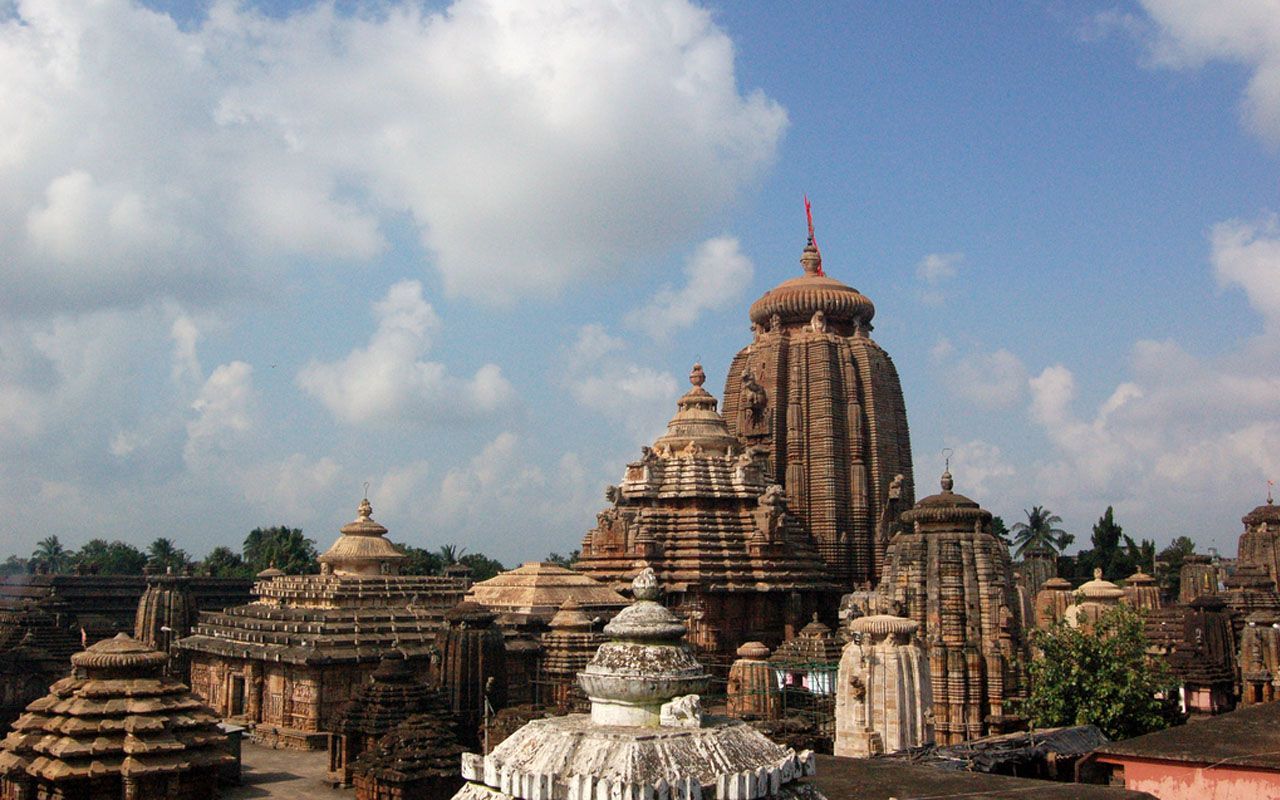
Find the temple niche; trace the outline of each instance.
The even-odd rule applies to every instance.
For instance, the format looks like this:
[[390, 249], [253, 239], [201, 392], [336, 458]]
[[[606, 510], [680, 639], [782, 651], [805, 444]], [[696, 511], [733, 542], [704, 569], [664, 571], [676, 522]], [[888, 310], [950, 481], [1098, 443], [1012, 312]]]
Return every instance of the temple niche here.
[[387, 530], [373, 519], [367, 498], [359, 506], [357, 519], [342, 528], [340, 537], [320, 559], [323, 571], [317, 575], [286, 575], [271, 569], [255, 586], [257, 601], [218, 612], [203, 612], [192, 634], [176, 645], [190, 656], [191, 688], [223, 716], [250, 726], [254, 740], [271, 746], [300, 749], [323, 749], [340, 709], [370, 677], [384, 653], [394, 649], [404, 654], [409, 668], [419, 680], [430, 681], [437, 636], [444, 626], [444, 613], [462, 599], [467, 582], [446, 577], [397, 575], [404, 556], [385, 536]]
[[1273, 702], [1277, 699], [1280, 686], [1280, 614], [1268, 611], [1256, 611], [1248, 615], [1240, 635], [1239, 654], [1239, 665], [1241, 676], [1241, 705]]
[[811, 233], [801, 257], [802, 273], [767, 292], [749, 308], [753, 341], [734, 357], [726, 378], [724, 414], [729, 430], [747, 446], [761, 450], [766, 482], [782, 485], [791, 511], [816, 544], [832, 578], [846, 591], [875, 583], [898, 511], [911, 507], [914, 497], [911, 451], [905, 406], [897, 371], [887, 353], [869, 337], [875, 305], [855, 289], [826, 275]]
[[1265, 569], [1274, 583], [1280, 586], [1280, 508], [1275, 505], [1269, 491], [1266, 503], [1257, 507], [1241, 518], [1246, 530], [1239, 537], [1237, 561], [1239, 565], [1256, 565]]
[[772, 647], [795, 636], [815, 612], [835, 613], [840, 592], [781, 488], [768, 480], [768, 468], [758, 448], [742, 446], [729, 431], [713, 396], [704, 389], [705, 373], [696, 363], [690, 375], [691, 388], [681, 399], [666, 432], [638, 460], [627, 465], [622, 484], [607, 491], [612, 505], [598, 515], [598, 525], [585, 536], [575, 568], [620, 590], [642, 569], [653, 568], [672, 608], [689, 622], [691, 644], [723, 675], [741, 644], [757, 639]]
[[1022, 723], [1009, 706], [1025, 696], [1025, 646], [1020, 607], [1015, 590], [1008, 547], [990, 532], [992, 515], [972, 500], [954, 492], [950, 471], [942, 474], [942, 492], [923, 499], [901, 517], [908, 529], [895, 536], [886, 555], [885, 570], [879, 589], [883, 609], [917, 621], [928, 653], [933, 694], [933, 710], [938, 743], [944, 745], [1008, 731]]

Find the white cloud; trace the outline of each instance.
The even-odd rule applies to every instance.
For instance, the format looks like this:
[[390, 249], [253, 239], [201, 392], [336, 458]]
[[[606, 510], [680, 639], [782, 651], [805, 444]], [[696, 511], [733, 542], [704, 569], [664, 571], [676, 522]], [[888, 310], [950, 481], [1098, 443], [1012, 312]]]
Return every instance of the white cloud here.
[[332, 363], [313, 361], [298, 373], [297, 385], [322, 403], [338, 419], [351, 424], [374, 424], [386, 426], [399, 423], [465, 420], [488, 416], [508, 408], [515, 400], [515, 392], [497, 365], [485, 364], [469, 380], [451, 376], [443, 363], [423, 360], [442, 324], [431, 305], [424, 300], [420, 282], [412, 280], [393, 284], [384, 299], [373, 305], [378, 326], [367, 345]]
[[580, 406], [621, 425], [639, 442], [648, 442], [662, 431], [666, 422], [675, 413], [675, 402], [680, 395], [678, 383], [671, 374], [627, 360], [625, 341], [609, 334], [599, 324], [589, 324], [582, 327], [567, 353], [566, 382], [571, 396]]
[[704, 311], [718, 310], [733, 304], [740, 298], [752, 279], [754, 265], [741, 251], [738, 239], [730, 237], [717, 237], [703, 242], [685, 264], [686, 284], [679, 288], [664, 285], [644, 307], [631, 311], [626, 318], [628, 325], [646, 331], [652, 339], [665, 340], [674, 332], [692, 326]]
[[682, 242], [750, 187], [772, 160], [787, 122], [785, 110], [762, 94], [738, 89], [732, 42], [708, 11], [685, 0], [531, 3], [520, 0], [458, 0], [437, 14], [414, 2], [396, 2], [348, 11], [323, 2], [274, 18], [239, 3], [216, 2], [204, 20], [182, 29], [168, 16], [127, 0], [72, 4], [17, 0], [0, 11], [0, 245], [13, 277], [5, 300], [16, 308], [133, 304], [162, 295], [194, 302], [270, 281], [299, 256], [330, 262], [370, 259], [389, 245], [381, 225], [409, 216], [449, 292], [499, 302], [555, 292], [571, 280], [613, 273]]
[[255, 398], [252, 381], [252, 366], [240, 360], [216, 367], [204, 384], [191, 407], [197, 416], [187, 424], [187, 443], [184, 449], [184, 457], [189, 465], [195, 465], [207, 452], [225, 450], [231, 442], [240, 438], [253, 428]]
[[970, 352], [955, 358], [955, 347], [948, 339], [942, 338], [930, 349], [931, 360], [941, 367], [942, 377], [948, 390], [966, 402], [987, 409], [1011, 408], [1021, 403], [1027, 391], [1028, 374], [1023, 362], [1016, 355], [1002, 348], [992, 352]]
[[317, 518], [316, 508], [328, 508], [333, 504], [338, 480], [343, 473], [342, 467], [330, 456], [313, 459], [298, 452], [283, 459], [256, 464], [244, 470], [241, 486], [245, 498], [255, 505], [270, 520], [280, 520], [309, 521]]
[[964, 257], [962, 253], [934, 253], [926, 255], [916, 266], [916, 276], [924, 285], [917, 295], [923, 304], [934, 307], [944, 305], [947, 296], [941, 287], [956, 275]]
[[1247, 125], [1255, 134], [1275, 145], [1280, 145], [1280, 3], [1275, 0], [1247, 0], [1243, 2], [1224, 3], [1219, 0], [1140, 0], [1156, 29], [1150, 43], [1152, 56], [1157, 64], [1175, 68], [1196, 68], [1209, 61], [1224, 61], [1241, 65], [1252, 72], [1241, 102], [1241, 112]]
[[[1004, 507], [1009, 498], [1010, 479], [1017, 475], [1014, 467], [998, 446], [979, 438], [962, 442], [951, 443], [950, 469], [956, 482], [956, 490], [976, 500], [986, 508]], [[925, 484], [932, 494], [934, 484]], [[918, 476], [918, 480], [927, 477], [932, 480], [934, 476]], [[934, 463], [930, 460], [917, 463]], [[917, 488], [917, 496], [921, 496], [921, 492]]]
[[1212, 260], [1216, 276], [1221, 284], [1239, 286], [1245, 291], [1250, 304], [1263, 318], [1269, 331], [1274, 333], [1280, 329], [1280, 221], [1272, 214], [1255, 221], [1232, 220], [1214, 225], [1211, 236]]

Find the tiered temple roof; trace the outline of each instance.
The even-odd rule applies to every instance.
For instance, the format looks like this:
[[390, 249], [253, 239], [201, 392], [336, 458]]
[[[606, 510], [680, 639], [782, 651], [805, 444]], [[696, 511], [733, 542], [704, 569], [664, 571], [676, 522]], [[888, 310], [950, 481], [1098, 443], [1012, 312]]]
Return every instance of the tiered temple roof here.
[[223, 656], [312, 665], [352, 662], [375, 662], [392, 647], [411, 657], [426, 657], [433, 651], [437, 632], [443, 627], [443, 612], [459, 602], [466, 588], [461, 581], [433, 576], [402, 576], [395, 574], [402, 556], [384, 536], [386, 529], [373, 521], [367, 498], [360, 506], [358, 520], [342, 529], [342, 534], [323, 558], [331, 570], [321, 575], [280, 575], [257, 583], [258, 601], [220, 611], [203, 613], [191, 636], [178, 643], [186, 650]]
[[1252, 564], [1264, 567], [1274, 582], [1280, 585], [1280, 507], [1276, 506], [1270, 492], [1265, 503], [1257, 507], [1241, 518], [1246, 530], [1240, 536], [1238, 547], [1238, 564]]
[[74, 673], [53, 685], [48, 696], [32, 703], [5, 740], [0, 755], [0, 774], [7, 785], [35, 787], [41, 797], [54, 796], [55, 788], [77, 797], [111, 798], [124, 796], [124, 785], [131, 783], [170, 798], [212, 798], [218, 769], [234, 760], [224, 747], [225, 735], [218, 729], [218, 717], [182, 684], [163, 675], [167, 657], [122, 633], [71, 657]]
[[[827, 569], [778, 485], [770, 485], [756, 449], [743, 450], [716, 409], [716, 399], [703, 388], [706, 373], [696, 364], [690, 374], [691, 389], [679, 400], [677, 412], [652, 448], [645, 448], [642, 460], [628, 464], [622, 485], [608, 490], [614, 505], [598, 515], [598, 526], [586, 535], [577, 569], [620, 588], [643, 568], [652, 568], [667, 593], [685, 593], [675, 601], [704, 616], [705, 624], [692, 635], [698, 647], [730, 656], [740, 643], [754, 637], [779, 641], [786, 636], [778, 600], [765, 601], [770, 592], [802, 593], [801, 608], [791, 609], [786, 625], [797, 627], [809, 612], [835, 599], [838, 588], [828, 580]], [[711, 593], [734, 595], [730, 598], [709, 599]]]
[[566, 602], [572, 600], [575, 606], [591, 617], [611, 618], [629, 602], [611, 587], [585, 574], [553, 564], [541, 562], [528, 562], [515, 569], [506, 571], [488, 580], [474, 584], [467, 594], [467, 599], [477, 602], [498, 614], [500, 626], [507, 623], [546, 625]]
[[454, 718], [445, 705], [432, 703], [427, 711], [410, 716], [387, 733], [371, 748], [358, 757], [351, 767], [357, 800], [445, 800], [463, 784], [459, 771], [459, 758], [464, 749], [459, 743]]
[[811, 236], [801, 255], [802, 274], [766, 292], [749, 310], [754, 341], [736, 355], [725, 378], [724, 413], [730, 431], [745, 444], [762, 450], [766, 481], [783, 485], [791, 510], [817, 546], [832, 578], [848, 590], [876, 580], [896, 513], [890, 512], [891, 496], [908, 509], [914, 500], [911, 448], [904, 402], [898, 375], [889, 355], [868, 336], [875, 310], [871, 301], [857, 290], [824, 274], [821, 256]]

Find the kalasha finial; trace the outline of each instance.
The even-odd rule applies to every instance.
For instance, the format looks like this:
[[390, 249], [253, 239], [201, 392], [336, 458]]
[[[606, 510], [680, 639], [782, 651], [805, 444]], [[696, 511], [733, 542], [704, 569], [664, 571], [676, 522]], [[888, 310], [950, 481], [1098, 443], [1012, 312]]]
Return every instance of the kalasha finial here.
[[1099, 567], [1095, 567], [1093, 571], [1093, 576], [1095, 581], [1100, 581], [1103, 577], [1103, 570]]
[[954, 486], [954, 482], [949, 469], [944, 471], [941, 477], [941, 487], [944, 492], [951, 492]]
[[696, 387], [701, 387], [705, 382], [706, 376], [702, 366], [700, 363], [695, 363], [693, 366], [689, 375], [689, 379], [691, 384]]
[[632, 583], [632, 593], [635, 599], [652, 601], [657, 599], [659, 592], [659, 587], [655, 572], [651, 567], [647, 567], [635, 577]]
[[805, 193], [804, 200], [808, 233], [807, 243], [802, 254], [801, 262], [804, 272], [818, 276], [824, 276], [820, 251], [816, 243], [810, 201]]
[[372, 509], [371, 504], [367, 497], [364, 497], [358, 507], [358, 521], [368, 521], [372, 515]]

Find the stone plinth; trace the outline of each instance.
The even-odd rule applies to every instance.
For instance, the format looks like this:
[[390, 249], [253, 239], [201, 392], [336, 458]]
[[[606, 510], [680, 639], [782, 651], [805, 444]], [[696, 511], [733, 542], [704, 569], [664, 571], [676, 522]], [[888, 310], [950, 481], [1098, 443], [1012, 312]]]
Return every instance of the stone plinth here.
[[887, 553], [885, 573], [879, 588], [883, 609], [901, 609], [901, 614], [916, 621], [929, 654], [936, 736], [940, 744], [952, 744], [997, 732], [1013, 721], [1009, 702], [1025, 697], [1025, 642], [1008, 547], [991, 533], [991, 514], [967, 497], [954, 493], [951, 474], [944, 472], [941, 493], [922, 500], [901, 516], [906, 529], [894, 538]]
[[738, 649], [737, 656], [730, 669], [727, 686], [727, 703], [729, 714], [740, 718], [767, 720], [776, 718], [781, 710], [781, 694], [771, 666], [768, 662], [770, 650], [761, 642], [748, 642]]
[[863, 758], [933, 743], [932, 691], [928, 661], [915, 636], [919, 624], [911, 620], [885, 614], [856, 619], [850, 626], [855, 639], [845, 647], [840, 664], [836, 695], [834, 755]]

